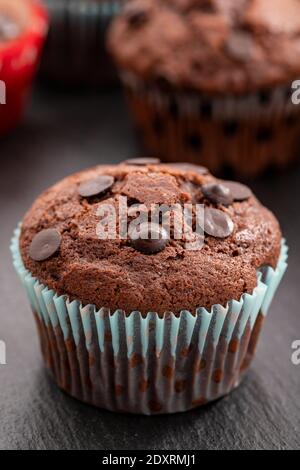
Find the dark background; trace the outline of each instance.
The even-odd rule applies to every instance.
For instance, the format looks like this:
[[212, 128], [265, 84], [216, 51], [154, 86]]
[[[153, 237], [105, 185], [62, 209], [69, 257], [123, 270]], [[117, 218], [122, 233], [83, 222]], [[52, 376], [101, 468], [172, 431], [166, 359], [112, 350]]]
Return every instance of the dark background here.
[[300, 213], [299, 209], [300, 167], [272, 175], [249, 183], [263, 203], [270, 207], [279, 218], [290, 247], [289, 269], [272, 306], [254, 364], [242, 386], [228, 397], [204, 408], [178, 415], [157, 417], [146, 417], [114, 414], [84, 405], [64, 395], [50, 380], [42, 365], [34, 323], [23, 291], [11, 264], [9, 245], [13, 230], [36, 196], [45, 188], [70, 173], [98, 163], [115, 162], [137, 155], [134, 138], [121, 96], [118, 92], [90, 94], [67, 94], [57, 91], [47, 91], [39, 89], [27, 114], [25, 123], [11, 135], [0, 140], [0, 340], [5, 340], [7, 347], [7, 366], [0, 366], [0, 449], [162, 449], [300, 449], [300, 366], [291, 364], [292, 342], [300, 338], [299, 287], [299, 268], [300, 256], [299, 243]]

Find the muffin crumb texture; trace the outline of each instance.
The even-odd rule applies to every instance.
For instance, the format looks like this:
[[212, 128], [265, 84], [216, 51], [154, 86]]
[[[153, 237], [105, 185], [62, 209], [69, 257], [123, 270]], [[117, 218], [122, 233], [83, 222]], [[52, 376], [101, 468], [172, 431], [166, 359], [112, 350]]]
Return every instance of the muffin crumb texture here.
[[[132, 161], [118, 165], [99, 166], [68, 177], [43, 193], [36, 201], [23, 220], [20, 242], [21, 255], [26, 268], [44, 285], [60, 294], [67, 294], [71, 300], [78, 299], [84, 304], [95, 304], [97, 308], [106, 307], [113, 311], [120, 308], [128, 314], [133, 311], [140, 311], [143, 315], [152, 310], [162, 314], [170, 311], [178, 315], [183, 309], [194, 313], [198, 307], [211, 308], [215, 303], [224, 305], [231, 299], [239, 300], [243, 293], [251, 293], [257, 284], [257, 269], [267, 265], [275, 268], [279, 257], [282, 236], [278, 223], [273, 214], [261, 205], [247, 187], [218, 180], [200, 166], [183, 164], [149, 164], [145, 161], [136, 165]], [[157, 240], [152, 252], [144, 244], [130, 238], [107, 240], [99, 239], [95, 230], [99, 222], [99, 210], [105, 204], [114, 205], [117, 213], [121, 196], [126, 196], [130, 218], [138, 204], [148, 208], [153, 204], [205, 204], [205, 211], [210, 215], [206, 219], [204, 245], [201, 250], [188, 250], [184, 239]]]

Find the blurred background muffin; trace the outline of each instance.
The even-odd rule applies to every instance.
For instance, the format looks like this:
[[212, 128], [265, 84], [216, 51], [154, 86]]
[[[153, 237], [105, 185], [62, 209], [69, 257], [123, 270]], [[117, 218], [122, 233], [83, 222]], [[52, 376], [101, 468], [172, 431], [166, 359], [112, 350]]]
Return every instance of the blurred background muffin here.
[[293, 105], [291, 99], [291, 82], [300, 74], [300, 2], [296, 0], [190, 0], [132, 0], [125, 7], [122, 14], [113, 24], [109, 38], [109, 47], [120, 70], [121, 76], [127, 90], [132, 113], [145, 145], [152, 154], [164, 156], [165, 160], [194, 162], [208, 166], [214, 172], [230, 167], [239, 175], [255, 175], [271, 167], [283, 167], [294, 159], [299, 139], [300, 125], [299, 108]]
[[39, 1], [33, 0], [0, 0], [0, 135], [13, 128], [19, 121], [23, 113], [24, 109], [38, 65], [42, 48], [47, 31], [48, 20], [46, 11]]
[[105, 48], [105, 36], [111, 20], [120, 9], [125, 0], [45, 0], [51, 16], [51, 26], [42, 63], [42, 76], [50, 81], [72, 85], [96, 85], [113, 82], [116, 78], [116, 74]]

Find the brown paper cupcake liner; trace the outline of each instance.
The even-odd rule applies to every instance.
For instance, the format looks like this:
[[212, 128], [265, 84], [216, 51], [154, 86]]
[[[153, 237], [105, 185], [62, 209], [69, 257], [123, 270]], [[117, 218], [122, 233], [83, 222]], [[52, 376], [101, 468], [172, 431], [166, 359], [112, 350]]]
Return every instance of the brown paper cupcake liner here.
[[215, 174], [226, 168], [233, 170], [237, 175], [248, 176], [256, 175], [271, 167], [283, 168], [292, 163], [298, 157], [298, 145], [300, 141], [300, 107], [293, 105], [291, 98], [291, 84], [238, 97], [230, 96], [214, 97], [191, 92], [178, 92], [164, 91], [156, 87], [146, 87], [128, 73], [123, 73], [121, 77], [125, 87], [131, 112], [144, 146], [152, 155], [161, 157], [167, 161], [184, 161], [206, 166]]

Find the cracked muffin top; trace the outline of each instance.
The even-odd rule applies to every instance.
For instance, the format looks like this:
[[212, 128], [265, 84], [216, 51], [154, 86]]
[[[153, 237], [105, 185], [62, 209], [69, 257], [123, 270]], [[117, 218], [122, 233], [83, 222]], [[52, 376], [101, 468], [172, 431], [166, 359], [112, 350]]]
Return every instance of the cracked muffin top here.
[[109, 37], [109, 47], [121, 70], [130, 71], [148, 83], [165, 81], [171, 86], [216, 93], [243, 93], [284, 83], [296, 78], [300, 71], [300, 0], [131, 0], [125, 7], [123, 13], [114, 21]]
[[[121, 309], [128, 313], [135, 311], [146, 313], [153, 310], [160, 314], [171, 311], [177, 314], [182, 310], [188, 310], [193, 313], [199, 307], [211, 308], [214, 304], [225, 304], [232, 299], [239, 299], [243, 293], [251, 293], [257, 284], [257, 269], [267, 265], [275, 268], [280, 254], [281, 232], [277, 221], [271, 212], [262, 206], [246, 186], [214, 178], [204, 167], [188, 164], [160, 164], [154, 159], [141, 159], [124, 162], [118, 165], [100, 166], [69, 176], [43, 193], [35, 202], [23, 219], [20, 240], [20, 250], [25, 267], [44, 285], [60, 294], [67, 294], [71, 300], [78, 299], [84, 304], [95, 304], [97, 308], [106, 307], [113, 311]], [[97, 229], [100, 220], [105, 218], [107, 205], [116, 209], [116, 214], [120, 214], [120, 201], [125, 202], [128, 213], [128, 222], [135, 220], [141, 206], [148, 208], [154, 204], [174, 205], [180, 209], [187, 203], [194, 208], [197, 203], [204, 205], [204, 230], [202, 249], [188, 249], [187, 237], [175, 238], [174, 233], [174, 218], [169, 236], [146, 241], [132, 236], [130, 231], [122, 238], [100, 239]], [[161, 221], [148, 225], [155, 229], [160, 229]], [[116, 226], [120, 228], [120, 218], [116, 217]], [[193, 216], [190, 229], [195, 222]]]

